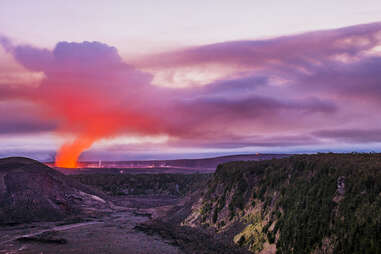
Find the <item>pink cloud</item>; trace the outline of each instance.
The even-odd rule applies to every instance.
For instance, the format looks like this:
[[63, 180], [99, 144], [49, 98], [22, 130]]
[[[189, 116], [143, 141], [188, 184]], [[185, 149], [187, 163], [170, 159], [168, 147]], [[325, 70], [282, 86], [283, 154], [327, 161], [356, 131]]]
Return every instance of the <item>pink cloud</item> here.
[[[348, 105], [348, 101], [369, 98], [375, 102], [380, 101], [379, 84], [380, 78], [380, 56], [368, 54], [371, 50], [381, 44], [381, 22], [365, 25], [288, 36], [266, 40], [227, 42], [191, 48], [148, 57], [133, 65], [128, 64], [120, 57], [116, 48], [97, 42], [69, 43], [60, 41], [52, 51], [26, 45], [17, 46], [4, 38], [0, 39], [3, 46], [27, 70], [43, 72], [45, 77], [38, 88], [12, 88], [5, 84], [0, 84], [0, 100], [23, 100], [34, 103], [40, 110], [27, 119], [34, 124], [30, 129], [36, 130], [41, 121], [41, 131], [55, 131], [59, 133], [71, 133], [77, 137], [76, 141], [67, 144], [62, 149], [72, 149], [73, 144], [82, 148], [76, 156], [84, 149], [88, 149], [96, 140], [123, 135], [168, 135], [170, 146], [212, 147], [277, 146], [293, 146], [318, 143], [328, 136], [311, 134], [322, 129], [336, 129], [346, 124], [350, 128], [365, 128], [370, 124], [376, 125], [381, 124], [374, 115], [361, 115], [362, 122], [356, 121], [359, 112], [369, 112], [370, 105], [363, 105], [359, 108]], [[154, 86], [154, 75], [137, 68], [162, 70], [187, 66], [207, 66], [209, 64], [234, 67], [229, 74], [201, 87], [167, 88]], [[4, 134], [21, 120], [7, 113], [6, 118], [8, 128], [3, 129]], [[15, 109], [9, 107], [9, 112], [19, 112]], [[343, 55], [349, 61], [341, 61]]]

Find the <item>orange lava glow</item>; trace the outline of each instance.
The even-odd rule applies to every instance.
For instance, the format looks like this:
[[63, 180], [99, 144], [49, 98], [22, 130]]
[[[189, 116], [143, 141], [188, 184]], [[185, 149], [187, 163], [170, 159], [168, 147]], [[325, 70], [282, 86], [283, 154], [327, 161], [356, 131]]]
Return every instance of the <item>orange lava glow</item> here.
[[73, 93], [73, 88], [69, 93], [61, 92], [60, 96], [54, 97], [55, 101], [48, 101], [49, 105], [54, 106], [54, 112], [59, 115], [65, 117], [67, 125], [62, 127], [62, 133], [70, 132], [75, 135], [74, 141], [67, 142], [62, 145], [58, 151], [55, 160], [55, 166], [65, 168], [76, 168], [80, 167], [78, 160], [82, 152], [90, 148], [95, 142], [99, 140], [116, 136], [121, 133], [127, 131], [131, 133], [157, 133], [158, 121], [150, 117], [139, 112], [133, 112], [126, 108], [113, 107], [111, 103], [113, 100], [100, 95], [93, 91], [85, 93], [78, 90]]
[[[16, 51], [21, 50], [22, 57], [15, 56], [16, 60], [27, 69], [41, 74], [38, 78], [39, 84], [35, 87], [23, 87], [19, 90], [9, 90], [9, 96], [32, 102], [41, 106], [40, 118], [51, 120], [57, 125], [55, 131], [64, 138], [75, 137], [67, 141], [59, 148], [55, 160], [56, 167], [75, 168], [79, 167], [78, 160], [83, 151], [87, 150], [96, 142], [102, 139], [113, 138], [123, 134], [135, 136], [160, 134], [163, 130], [161, 117], [146, 108], [152, 108], [157, 99], [156, 90], [149, 85], [152, 76], [136, 70], [131, 66], [124, 63], [115, 48], [96, 42], [70, 43], [63, 42], [56, 45], [54, 51], [29, 47], [6, 45]], [[2, 42], [0, 37], [0, 48]]]
[[86, 137], [79, 137], [73, 142], [64, 144], [59, 150], [57, 154], [55, 164], [57, 167], [68, 168], [77, 168], [78, 166], [78, 159], [81, 153], [85, 150], [91, 147], [91, 146], [95, 141], [94, 139]]

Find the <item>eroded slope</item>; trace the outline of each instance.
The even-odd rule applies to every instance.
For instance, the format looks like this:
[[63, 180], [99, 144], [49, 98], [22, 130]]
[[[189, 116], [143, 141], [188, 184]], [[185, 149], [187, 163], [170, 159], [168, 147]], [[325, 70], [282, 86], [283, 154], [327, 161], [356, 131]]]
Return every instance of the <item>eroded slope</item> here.
[[381, 154], [319, 154], [317, 155], [300, 155], [283, 159], [254, 162], [235, 162], [223, 164], [218, 167], [214, 176], [203, 191], [201, 198], [193, 205], [191, 214], [183, 221], [183, 225], [199, 228], [209, 228], [228, 241], [233, 241], [238, 245], [243, 246], [255, 253], [377, 253], [381, 251], [381, 179]]

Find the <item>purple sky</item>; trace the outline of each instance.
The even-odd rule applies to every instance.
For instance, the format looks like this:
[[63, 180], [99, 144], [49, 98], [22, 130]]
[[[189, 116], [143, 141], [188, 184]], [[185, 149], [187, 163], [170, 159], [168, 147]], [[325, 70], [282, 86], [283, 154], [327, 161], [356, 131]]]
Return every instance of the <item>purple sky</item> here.
[[262, 152], [381, 151], [381, 121], [378, 113], [381, 103], [381, 24], [381, 4], [377, 1], [348, 1], [334, 4], [327, 1], [308, 5], [293, 1], [275, 6], [254, 1], [243, 1], [234, 5], [224, 2], [217, 8], [213, 1], [180, 4], [176, 1], [164, 1], [163, 5], [153, 8], [153, 2], [145, 1], [135, 4], [115, 3], [111, 6], [104, 1], [95, 1], [94, 5], [82, 0], [77, 6], [71, 1], [63, 5], [53, 1], [43, 5], [38, 1], [5, 1], [0, 4], [0, 156], [23, 155], [45, 160], [52, 159], [58, 150], [73, 149], [73, 144], [82, 149], [81, 159], [150, 159], [209, 156], [224, 154]]

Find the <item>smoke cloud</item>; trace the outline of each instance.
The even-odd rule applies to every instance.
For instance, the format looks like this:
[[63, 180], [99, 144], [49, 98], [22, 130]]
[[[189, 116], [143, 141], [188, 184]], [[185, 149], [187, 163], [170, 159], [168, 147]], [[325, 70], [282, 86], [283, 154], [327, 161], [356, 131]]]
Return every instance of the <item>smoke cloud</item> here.
[[[134, 136], [169, 136], [167, 145], [174, 147], [249, 147], [256, 146], [278, 147], [321, 144], [325, 139], [335, 139], [334, 131], [364, 129], [367, 125], [380, 126], [380, 121], [374, 106], [380, 104], [381, 54], [377, 49], [381, 44], [381, 22], [333, 30], [313, 32], [264, 40], [225, 42], [148, 56], [130, 64], [121, 58], [116, 48], [99, 42], [59, 42], [52, 51], [28, 45], [14, 45], [8, 38], [0, 37], [0, 42], [6, 52], [28, 71], [43, 73], [43, 77], [38, 86], [15, 86], [0, 80], [0, 100], [9, 112], [3, 116], [0, 133], [53, 131], [59, 135], [72, 137], [57, 151], [56, 164], [63, 167], [76, 167], [79, 155], [99, 140], [125, 135]], [[189, 69], [202, 74], [210, 70], [211, 76], [188, 76], [183, 79], [175, 79]], [[31, 107], [16, 107], [29, 102]]]

